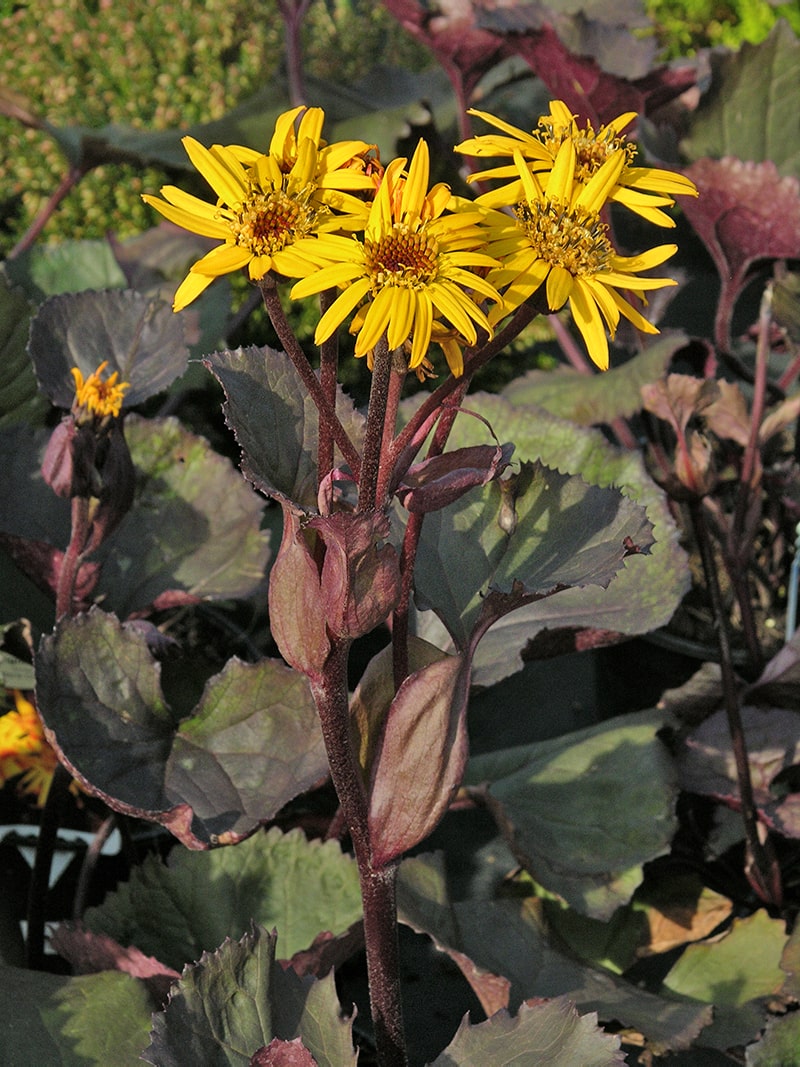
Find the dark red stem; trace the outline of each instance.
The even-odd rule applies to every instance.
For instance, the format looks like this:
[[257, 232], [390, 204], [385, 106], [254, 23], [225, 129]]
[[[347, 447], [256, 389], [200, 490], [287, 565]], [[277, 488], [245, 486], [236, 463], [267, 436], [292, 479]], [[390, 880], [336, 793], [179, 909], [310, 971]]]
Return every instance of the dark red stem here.
[[267, 276], [259, 282], [267, 312], [278, 337], [286, 353], [292, 361], [318, 410], [320, 422], [324, 422], [355, 477], [359, 478], [361, 462], [358, 453], [337, 416], [293, 331], [286, 318], [274, 280]]
[[368, 819], [368, 800], [362, 772], [355, 753], [350, 730], [347, 673], [349, 642], [340, 641], [334, 645], [321, 678], [310, 681], [318, 711], [332, 779], [350, 833], [359, 870], [364, 916], [364, 925], [370, 1000], [380, 1067], [407, 1067], [401, 1002], [396, 903], [396, 863], [374, 868], [372, 863]]
[[763, 842], [759, 835], [758, 814], [754, 796], [746, 742], [741, 714], [739, 692], [734, 671], [729, 635], [728, 621], [722, 600], [711, 540], [701, 502], [693, 501], [689, 506], [717, 628], [724, 701], [735, 760], [742, 816], [749, 860], [745, 873], [754, 891], [763, 902], [777, 907], [781, 906], [783, 897], [780, 870], [769, 835], [765, 833]]

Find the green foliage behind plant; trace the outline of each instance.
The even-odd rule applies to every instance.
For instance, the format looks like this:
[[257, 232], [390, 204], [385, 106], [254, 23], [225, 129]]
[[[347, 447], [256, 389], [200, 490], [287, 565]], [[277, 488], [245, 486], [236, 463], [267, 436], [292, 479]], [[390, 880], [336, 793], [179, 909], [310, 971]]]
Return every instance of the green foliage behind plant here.
[[[24, 99], [35, 113], [52, 123], [96, 126], [117, 123], [150, 130], [181, 128], [216, 119], [276, 78], [284, 57], [284, 24], [275, 2], [254, 7], [243, 0], [180, 0], [168, 5], [153, 5], [141, 0], [92, 0], [31, 0], [24, 4], [0, 3], [0, 37], [4, 44], [0, 67], [0, 84]], [[329, 4], [312, 4], [303, 26], [309, 72], [343, 81], [363, 73], [363, 56], [393, 55], [398, 62], [420, 62], [421, 52], [382, 7], [362, 0], [342, 0]], [[152, 213], [140, 199], [141, 191], [157, 188], [166, 180], [163, 172], [125, 166], [103, 166], [90, 173], [66, 199], [45, 231], [44, 239], [101, 237], [111, 228], [120, 238], [147, 229], [153, 224]], [[24, 128], [17, 120], [0, 115], [0, 136], [5, 147], [0, 162], [0, 252], [7, 252], [25, 231], [59, 183], [67, 164], [54, 141], [40, 130]]]
[[773, 3], [768, 0], [646, 0], [647, 11], [656, 24], [656, 34], [666, 59], [691, 54], [704, 47], [719, 45], [736, 48], [744, 42], [759, 43], [765, 38], [778, 19], [785, 18], [796, 32], [800, 32], [800, 8], [795, 2]]

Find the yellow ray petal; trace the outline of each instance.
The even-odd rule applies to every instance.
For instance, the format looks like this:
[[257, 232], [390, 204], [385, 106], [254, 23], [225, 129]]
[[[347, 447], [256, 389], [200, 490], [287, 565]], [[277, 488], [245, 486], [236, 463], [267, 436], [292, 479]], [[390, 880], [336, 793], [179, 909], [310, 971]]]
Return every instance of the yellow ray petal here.
[[356, 339], [354, 351], [356, 355], [363, 355], [375, 346], [387, 330], [393, 307], [393, 293], [389, 287], [380, 290], [374, 300], [369, 305], [363, 325]]
[[400, 347], [409, 336], [415, 319], [416, 309], [416, 300], [414, 292], [408, 288], [402, 286], [394, 288], [393, 292], [391, 317], [389, 321], [387, 337], [389, 348], [393, 350]]
[[235, 245], [222, 245], [212, 250], [191, 266], [191, 272], [216, 277], [232, 272], [248, 264], [253, 257], [253, 253], [249, 249]]
[[565, 304], [572, 291], [574, 282], [573, 275], [563, 267], [554, 264], [547, 277], [547, 285], [546, 290], [548, 302], [548, 306], [551, 311], [557, 311]]
[[417, 367], [426, 355], [430, 344], [433, 316], [433, 307], [430, 298], [425, 290], [421, 290], [417, 295], [416, 304], [416, 312], [412, 343], [412, 349], [409, 364], [410, 369]]
[[429, 179], [429, 153], [427, 144], [424, 139], [420, 139], [411, 161], [403, 191], [400, 210], [400, 218], [412, 221], [419, 216], [422, 203], [427, 192]]
[[280, 158], [284, 157], [287, 141], [293, 141], [293, 129], [296, 118], [305, 110], [305, 106], [299, 106], [280, 115], [276, 121], [273, 135], [269, 148], [269, 154]]
[[360, 301], [369, 292], [369, 281], [365, 279], [359, 279], [339, 296], [322, 316], [317, 326], [314, 339], [316, 344], [320, 344], [329, 338], [332, 334], [345, 320]]
[[173, 310], [177, 312], [182, 310], [198, 297], [211, 283], [215, 278], [210, 275], [202, 275], [190, 272], [176, 291], [173, 303]]
[[243, 182], [235, 179], [228, 168], [217, 159], [207, 148], [191, 137], [187, 136], [182, 139], [184, 147], [193, 165], [209, 184], [216, 194], [224, 203], [233, 206], [241, 202], [246, 192]]
[[607, 370], [609, 363], [608, 343], [601, 315], [595, 302], [580, 278], [576, 280], [570, 299], [570, 307], [574, 320], [584, 339], [590, 357], [601, 370]]
[[181, 208], [176, 207], [148, 194], [143, 194], [143, 200], [162, 214], [168, 220], [185, 229], [202, 236], [225, 240], [231, 236], [230, 228], [223, 222], [210, 219], [193, 214]]

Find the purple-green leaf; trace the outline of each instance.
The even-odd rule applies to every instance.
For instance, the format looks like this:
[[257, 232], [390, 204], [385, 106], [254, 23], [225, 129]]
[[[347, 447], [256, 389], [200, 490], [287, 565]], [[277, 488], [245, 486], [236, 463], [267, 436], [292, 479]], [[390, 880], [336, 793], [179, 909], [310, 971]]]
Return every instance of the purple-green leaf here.
[[689, 136], [680, 145], [690, 159], [732, 157], [755, 162], [772, 161], [782, 175], [800, 176], [800, 116], [794, 91], [800, 54], [800, 43], [787, 22], [779, 19], [767, 38], [756, 46], [745, 41], [739, 51], [719, 51], [711, 54], [711, 83], [692, 118]]
[[[250, 348], [217, 352], [204, 359], [205, 364], [222, 385], [226, 398], [223, 411], [242, 451], [242, 469], [248, 479], [265, 494], [284, 498], [304, 507], [316, 506], [317, 500], [316, 455], [319, 423], [317, 409], [293, 364], [285, 354], [269, 348]], [[337, 397], [337, 414], [356, 445], [363, 431], [363, 418], [355, 412], [351, 403], [340, 391]]]
[[201, 849], [241, 839], [325, 775], [327, 764], [313, 702], [305, 679], [275, 660], [249, 665], [233, 659], [209, 682], [193, 714], [178, 726], [161, 693], [158, 665], [152, 660], [145, 634], [94, 608], [88, 614], [60, 621], [53, 634], [43, 639], [36, 657], [37, 705], [56, 747], [85, 788], [117, 810], [164, 824], [189, 847]]
[[673, 763], [657, 734], [664, 720], [659, 712], [647, 711], [617, 718], [557, 738], [472, 758], [464, 781], [483, 788], [516, 857], [540, 884], [563, 898], [576, 909], [597, 918], [608, 919], [616, 908], [627, 902], [641, 881], [644, 863], [667, 851], [677, 825], [674, 810], [677, 793]]
[[515, 898], [454, 900], [449, 895], [443, 856], [423, 855], [402, 862], [398, 887], [398, 907], [401, 920], [416, 930], [430, 935], [439, 949], [447, 952], [463, 966], [459, 953], [490, 974], [511, 979], [512, 1009], [524, 998], [569, 996], [581, 1012], [596, 1011], [601, 1021], [619, 1023], [644, 1035], [645, 1047], [655, 1053], [688, 1048], [712, 1017], [712, 1007], [652, 994], [607, 972], [593, 970], [570, 955], [565, 955], [548, 940], [540, 901], [532, 896]]
[[452, 1041], [430, 1067], [484, 1067], [488, 1064], [534, 1063], [540, 1067], [622, 1067], [628, 1061], [620, 1048], [620, 1038], [604, 1033], [597, 1025], [596, 1013], [581, 1016], [572, 1002], [564, 997], [541, 1003], [522, 1004], [516, 1017], [503, 1010], [482, 1023], [473, 1026], [466, 1015]]
[[457, 648], [466, 648], [476, 631], [482, 634], [507, 612], [570, 587], [608, 586], [623, 563], [631, 545], [646, 551], [652, 539], [644, 511], [616, 490], [590, 486], [577, 476], [565, 475], [537, 464], [528, 465], [509, 481], [493, 483], [426, 517], [418, 551], [415, 584], [417, 602], [436, 611], [449, 629]]
[[252, 1056], [276, 1037], [288, 1041], [299, 1036], [320, 1067], [356, 1067], [356, 1054], [353, 1048], [351, 1021], [342, 1019], [332, 973], [324, 980], [302, 980], [290, 969], [286, 971], [275, 961], [276, 937], [257, 925], [239, 941], [226, 941], [214, 954], [204, 954], [199, 963], [186, 969], [164, 1012], [154, 1015], [151, 1042], [141, 1059], [158, 1067], [184, 1067], [188, 1063], [202, 1064], [206, 1067], [248, 1067]]
[[154, 1004], [149, 997], [145, 983], [121, 972], [111, 971], [73, 977], [20, 969], [0, 964], [0, 1061], [7, 1067], [30, 1067], [34, 1065], [62, 1065], [66, 1067], [93, 1067], [102, 1063], [119, 1067], [141, 1067], [140, 1053], [147, 1045]]
[[[125, 432], [137, 473], [136, 497], [131, 511], [93, 559], [102, 562], [103, 572], [97, 591], [106, 604], [122, 616], [149, 609], [155, 602], [172, 599], [193, 602], [205, 598], [231, 598], [249, 595], [261, 584], [269, 553], [269, 535], [260, 529], [263, 504], [227, 459], [214, 452], [205, 440], [186, 431], [176, 419], [146, 420], [130, 414], [125, 421]], [[43, 431], [35, 434], [21, 425], [0, 433], [0, 530], [13, 536], [40, 541], [62, 551], [69, 541], [69, 502], [55, 496], [38, 473], [48, 438]]]
[[[613, 447], [598, 430], [579, 426], [534, 407], [512, 404], [504, 397], [476, 394], [469, 397], [469, 407], [487, 418], [498, 438], [515, 442], [517, 460], [539, 459], [551, 469], [579, 474], [588, 484], [619, 487], [627, 497], [646, 508], [654, 527], [655, 542], [648, 553], [629, 556], [606, 590], [598, 585], [569, 589], [516, 610], [494, 623], [479, 644], [473, 660], [473, 683], [487, 686], [522, 667], [521, 653], [539, 638], [564, 639], [564, 650], [618, 640], [621, 634], [645, 633], [667, 623], [690, 584], [686, 556], [680, 547], [678, 533], [662, 492], [647, 474], [640, 455]], [[436, 549], [430, 565], [436, 593], [451, 625], [458, 627], [463, 602], [471, 593], [463, 588], [470, 575], [473, 593], [483, 579], [479, 567], [471, 577], [473, 555], [481, 561], [482, 548], [465, 532], [462, 540], [469, 553], [460, 553], [450, 574], [435, 574], [436, 567], [446, 565]], [[456, 419], [449, 442], [453, 448], [486, 441], [486, 433], [476, 419]], [[448, 637], [432, 611], [419, 616], [417, 632], [432, 643], [444, 647]], [[459, 502], [462, 507], [496, 490], [494, 485], [475, 491]], [[440, 512], [426, 517], [423, 535], [429, 522], [435, 522]], [[465, 513], [458, 523], [467, 524], [470, 513]], [[444, 553], [452, 553], [454, 547], [443, 544]], [[442, 581], [449, 581], [453, 589], [442, 589]], [[495, 540], [497, 535], [490, 527], [489, 537]]]
[[360, 919], [362, 911], [357, 868], [352, 857], [344, 854], [336, 841], [308, 840], [298, 828], [285, 834], [275, 827], [266, 832], [259, 832], [234, 847], [201, 852], [174, 847], [165, 863], [153, 854], [132, 870], [129, 880], [107, 894], [101, 905], [87, 910], [84, 921], [87, 929], [157, 958], [164, 967], [177, 971], [230, 938], [235, 940], [247, 932], [251, 920], [278, 932], [280, 955], [287, 958], [309, 949], [321, 933], [340, 935]]
[[628, 418], [642, 408], [641, 386], [658, 380], [665, 371], [674, 354], [686, 344], [686, 337], [679, 333], [668, 333], [649, 344], [645, 350], [619, 367], [613, 367], [604, 374], [584, 375], [567, 368], [560, 368], [555, 371], [532, 371], [512, 381], [501, 394], [514, 405], [531, 405], [543, 408], [553, 415], [570, 420], [579, 425], [586, 426], [612, 422], [615, 418]]
[[188, 353], [183, 334], [183, 323], [162, 300], [130, 290], [104, 290], [64, 294], [51, 297], [41, 305], [31, 324], [29, 349], [41, 390], [56, 406], [69, 410], [74, 399], [74, 383], [69, 369], [76, 366], [86, 378], [107, 360], [107, 375], [118, 372], [119, 380], [130, 383], [122, 407], [131, 407], [164, 390], [186, 369]]
[[416, 845], [434, 829], [444, 814], [461, 782], [467, 758], [466, 706], [469, 690], [469, 660], [466, 654], [444, 657], [420, 669], [405, 680], [391, 703], [372, 759], [369, 792], [369, 820], [371, 847], [376, 864], [385, 864]]

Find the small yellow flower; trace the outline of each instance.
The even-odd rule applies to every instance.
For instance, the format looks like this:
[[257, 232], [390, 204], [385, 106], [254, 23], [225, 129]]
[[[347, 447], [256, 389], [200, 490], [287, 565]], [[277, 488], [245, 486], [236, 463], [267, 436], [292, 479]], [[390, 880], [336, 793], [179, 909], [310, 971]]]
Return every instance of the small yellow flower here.
[[182, 138], [188, 157], [218, 197], [212, 205], [171, 185], [161, 188], [162, 199], [146, 194], [143, 199], [171, 221], [192, 232], [220, 240], [220, 245], [196, 262], [176, 292], [173, 307], [178, 312], [198, 297], [215, 278], [247, 266], [251, 280], [261, 280], [268, 272], [299, 279], [316, 269], [316, 260], [310, 252], [298, 253], [296, 246], [299, 239], [330, 231], [360, 229], [369, 208], [357, 194], [374, 192], [374, 179], [366, 172], [365, 159], [372, 147], [361, 141], [347, 141], [326, 145], [320, 138], [325, 113], [319, 108], [297, 107], [279, 116], [267, 154], [237, 145], [205, 147], [191, 137]]
[[12, 690], [16, 708], [0, 716], [0, 785], [13, 778], [19, 777], [19, 791], [35, 796], [37, 805], [41, 807], [45, 803], [57, 762], [55, 753], [45, 738], [42, 724], [35, 707], [19, 690]]
[[[622, 132], [636, 116], [635, 112], [624, 113], [595, 131], [590, 122], [580, 128], [574, 116], [562, 101], [552, 101], [549, 115], [540, 117], [537, 129], [528, 133], [487, 113], [475, 110], [469, 112], [504, 132], [505, 136], [490, 134], [468, 139], [456, 147], [457, 151], [477, 157], [489, 156], [512, 157], [519, 153], [534, 172], [551, 170], [565, 140], [572, 140], [576, 155], [575, 181], [586, 185], [607, 160], [619, 152], [623, 153], [623, 163], [616, 184], [608, 193], [608, 200], [623, 205], [649, 221], [663, 227], [674, 227], [674, 220], [661, 209], [674, 205], [673, 195], [697, 195], [696, 187], [689, 179], [676, 172], [632, 165], [637, 148]], [[510, 178], [512, 183], [480, 198], [487, 206], [498, 207], [520, 199], [523, 190], [517, 166], [512, 164], [470, 175], [468, 181]]]
[[637, 277], [637, 273], [659, 265], [676, 252], [676, 245], [662, 245], [635, 257], [618, 256], [610, 241], [599, 213], [613, 190], [617, 188], [627, 155], [621, 148], [611, 153], [585, 185], [575, 180], [578, 159], [573, 140], [567, 139], [561, 144], [552, 169], [538, 177], [518, 150], [514, 156], [522, 195], [514, 207], [514, 217], [493, 211], [494, 235], [487, 251], [502, 263], [488, 274], [487, 281], [504, 292], [505, 306], [489, 312], [492, 323], [521, 304], [545, 283], [548, 306], [554, 312], [569, 302], [573, 318], [583, 336], [591, 358], [603, 370], [609, 362], [606, 328], [613, 337], [621, 314], [647, 334], [659, 331], [620, 295], [618, 289], [646, 291], [676, 284], [672, 278]]
[[[387, 166], [364, 228], [363, 242], [355, 237], [327, 236], [320, 238], [311, 251], [320, 255], [318, 271], [294, 285], [291, 296], [297, 300], [333, 287], [343, 290], [319, 321], [314, 339], [320, 345], [361, 304], [349, 330], [356, 334], [355, 356], [366, 356], [385, 334], [391, 350], [410, 344], [409, 369], [421, 366], [442, 324], [461, 337], [464, 346], [477, 344], [477, 326], [492, 336], [490, 322], [478, 302], [484, 299], [500, 302], [500, 296], [482, 275], [498, 263], [485, 253], [488, 232], [483, 228], [484, 212], [467, 201], [453, 197], [448, 187], [440, 182], [429, 189], [429, 155], [426, 143], [421, 140], [407, 169], [405, 158], [396, 159]], [[458, 377], [464, 370], [459, 344], [442, 345], [451, 371]], [[303, 251], [310, 243], [301, 241]]]
[[99, 417], [112, 416], [116, 418], [120, 413], [125, 393], [130, 386], [128, 382], [119, 382], [117, 370], [104, 380], [102, 376], [109, 363], [105, 360], [85, 381], [81, 372], [77, 367], [70, 368], [75, 384], [75, 407], [86, 414]]

